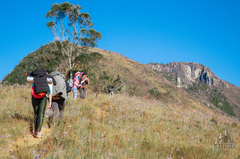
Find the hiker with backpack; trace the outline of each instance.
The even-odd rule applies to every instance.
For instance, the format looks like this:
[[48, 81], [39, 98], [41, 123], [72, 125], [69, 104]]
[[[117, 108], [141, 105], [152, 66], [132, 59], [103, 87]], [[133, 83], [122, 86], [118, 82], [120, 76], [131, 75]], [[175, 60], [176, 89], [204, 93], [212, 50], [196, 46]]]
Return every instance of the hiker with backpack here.
[[82, 78], [80, 80], [80, 98], [83, 99], [84, 99], [87, 94], [86, 92], [85, 85], [89, 85], [89, 80], [87, 76], [87, 73], [83, 73], [82, 76]]
[[53, 111], [53, 126], [55, 126], [55, 119], [57, 118], [58, 112], [59, 111], [61, 121], [62, 120], [64, 115], [65, 101], [67, 98], [67, 93], [72, 90], [71, 89], [71, 87], [69, 91], [69, 86], [65, 79], [65, 77], [62, 73], [58, 71], [55, 71], [50, 73], [50, 75], [54, 78], [57, 83], [57, 84], [53, 86], [52, 96], [52, 100], [51, 107]]
[[[30, 75], [34, 81], [35, 82], [27, 82], [29, 83], [33, 83], [32, 86], [31, 95], [32, 93], [32, 104], [34, 111], [34, 125], [35, 127], [34, 136], [38, 138], [43, 136], [41, 133], [41, 129], [43, 122], [44, 113], [46, 108], [47, 100], [47, 96], [45, 95], [48, 95], [49, 99], [49, 103], [47, 107], [47, 108], [51, 107], [52, 101], [52, 86], [48, 84], [48, 80], [52, 78], [51, 76], [47, 75], [47, 74], [46, 70], [42, 68], [43, 69], [37, 69], [27, 74], [28, 78]], [[52, 81], [54, 81], [54, 84], [56, 84], [56, 82], [53, 78]]]
[[78, 89], [80, 88], [79, 79], [82, 73], [78, 72], [76, 72], [73, 79], [73, 85], [72, 89], [73, 93], [73, 99], [76, 100], [77, 96]]
[[115, 87], [112, 85], [108, 85], [107, 88], [110, 98], [113, 97], [113, 94], [115, 90]]

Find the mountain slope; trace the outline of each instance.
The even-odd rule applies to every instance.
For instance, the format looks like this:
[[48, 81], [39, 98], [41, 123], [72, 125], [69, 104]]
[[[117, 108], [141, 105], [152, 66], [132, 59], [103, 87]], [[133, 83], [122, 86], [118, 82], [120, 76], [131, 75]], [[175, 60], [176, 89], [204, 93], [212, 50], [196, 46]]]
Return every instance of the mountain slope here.
[[[8, 157], [6, 156], [25, 158], [35, 158], [39, 156], [47, 158], [54, 156], [58, 158], [168, 158], [226, 158], [238, 156], [240, 151], [239, 146], [224, 153], [213, 148], [214, 140], [226, 127], [230, 132], [237, 146], [240, 142], [239, 133], [240, 123], [237, 119], [216, 113], [217, 109], [212, 110], [200, 103], [183, 89], [179, 88], [145, 65], [134, 61], [110, 51], [95, 48], [91, 48], [87, 54], [91, 52], [98, 52], [103, 56], [102, 60], [95, 64], [94, 68], [88, 69], [88, 75], [90, 79], [90, 86], [87, 87], [88, 96], [84, 100], [80, 99], [72, 100], [72, 91], [69, 95], [71, 101], [74, 109], [71, 109], [69, 102], [66, 103], [64, 120], [58, 122], [50, 135], [42, 140], [38, 140], [37, 144], [31, 145], [30, 141], [26, 138], [32, 130], [32, 113], [30, 85], [17, 85], [6, 86], [0, 85], [0, 103], [3, 107], [0, 111], [0, 120], [2, 124], [0, 126], [1, 142], [0, 157]], [[20, 79], [13, 78], [16, 76], [21, 77], [24, 84], [27, 77], [22, 76], [27, 69], [32, 70], [39, 66], [44, 67], [51, 66], [51, 60], [55, 60], [45, 51], [57, 52], [56, 48], [47, 45], [41, 47], [43, 54], [35, 52], [29, 55], [35, 58], [34, 64], [26, 56], [21, 62], [5, 79], [5, 83], [10, 78], [12, 83], [18, 83]], [[97, 86], [94, 80], [93, 73], [100, 77], [104, 70], [110, 78], [117, 79], [119, 74], [122, 86], [116, 95], [111, 99], [108, 95], [101, 93], [96, 97], [94, 93]], [[69, 69], [65, 58], [59, 58], [59, 63], [52, 65], [53, 70], [57, 69], [67, 76]], [[45, 120], [44, 126], [47, 130], [51, 124]], [[25, 145], [17, 144], [19, 140], [24, 141]], [[49, 60], [42, 61], [43, 55]], [[80, 51], [79, 55], [87, 56]], [[87, 64], [86, 69], [93, 65]], [[83, 67], [80, 63], [77, 63], [76, 65]], [[105, 82], [103, 88], [109, 81]], [[75, 71], [82, 68], [75, 68]], [[195, 83], [189, 86], [193, 87]], [[171, 78], [171, 76], [163, 76]]]
[[[154, 98], [159, 100], [165, 103], [177, 103], [186, 107], [197, 107], [206, 111], [211, 111], [208, 108], [194, 101], [194, 99], [182, 89], [178, 88], [173, 84], [168, 81], [160, 75], [156, 73], [143, 64], [141, 64], [116, 53], [110, 51], [94, 48], [90, 48], [89, 52], [97, 52], [103, 55], [103, 59], [89, 71], [89, 77], [92, 81], [92, 84], [88, 88], [94, 92], [96, 88], [96, 84], [100, 81], [95, 81], [91, 73], [95, 73], [99, 77], [104, 70], [107, 73], [109, 77], [115, 79], [119, 76], [122, 84], [122, 86], [119, 90], [120, 93], [126, 93], [132, 96], [137, 96], [149, 98]], [[57, 48], [55, 43], [51, 43], [44, 46], [32, 53], [27, 56], [17, 65], [13, 71], [4, 78], [3, 83], [7, 83], [11, 84], [15, 83], [24, 84], [26, 81], [25, 72], [31, 71], [36, 68], [46, 67], [52, 71], [56, 70], [60, 71], [67, 76], [69, 75], [69, 68], [67, 64], [67, 59], [61, 53]], [[107, 81], [101, 86], [101, 90], [104, 90], [106, 85], [110, 83]], [[80, 69], [75, 68], [74, 72], [75, 71], [81, 71], [81, 67]], [[82, 55], [81, 47], [78, 54]]]
[[223, 80], [218, 77], [207, 67], [203, 65], [197, 63], [183, 62], [175, 62], [164, 65], [165, 64], [151, 63], [146, 66], [163, 76], [178, 87], [183, 89], [187, 91], [191, 95], [198, 99], [198, 101], [207, 105], [213, 105], [218, 108], [230, 115], [238, 117], [240, 120], [240, 88]]

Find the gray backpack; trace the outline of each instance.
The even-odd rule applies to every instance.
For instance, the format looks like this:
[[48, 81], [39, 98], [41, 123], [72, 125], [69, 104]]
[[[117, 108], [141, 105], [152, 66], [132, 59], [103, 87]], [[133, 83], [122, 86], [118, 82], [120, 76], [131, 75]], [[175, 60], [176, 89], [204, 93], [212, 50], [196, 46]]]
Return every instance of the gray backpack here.
[[55, 85], [53, 85], [52, 92], [53, 100], [61, 98], [67, 99], [66, 85], [65, 81], [65, 77], [62, 73], [58, 71], [53, 71], [55, 72], [51, 72], [49, 75], [53, 76], [53, 77], [55, 80], [57, 84]]

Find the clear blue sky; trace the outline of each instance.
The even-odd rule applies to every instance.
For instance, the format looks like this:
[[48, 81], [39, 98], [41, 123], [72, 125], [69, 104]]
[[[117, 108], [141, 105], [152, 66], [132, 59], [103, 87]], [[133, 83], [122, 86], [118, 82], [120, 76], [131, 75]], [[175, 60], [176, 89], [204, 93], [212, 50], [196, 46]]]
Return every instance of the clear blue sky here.
[[[94, 28], [102, 33], [103, 38], [99, 43], [99, 48], [121, 53], [125, 56], [144, 64], [152, 62], [164, 63], [177, 62], [196, 62], [207, 66], [219, 77], [235, 85], [240, 86], [240, 13], [240, 0], [219, 0], [156, 0], [123, 0], [119, 1], [101, 0], [81, 1], [73, 0], [67, 2], [82, 5], [82, 12], [89, 12], [95, 26]], [[0, 80], [14, 69], [21, 59], [37, 49], [53, 40], [53, 36], [46, 26], [48, 20], [45, 16], [52, 4], [66, 1], [55, 1], [51, 0], [45, 1], [39, 1], [25, 0], [21, 1], [11, 0], [1, 2], [0, 18], [1, 22], [0, 47], [0, 65], [1, 71], [0, 76]]]

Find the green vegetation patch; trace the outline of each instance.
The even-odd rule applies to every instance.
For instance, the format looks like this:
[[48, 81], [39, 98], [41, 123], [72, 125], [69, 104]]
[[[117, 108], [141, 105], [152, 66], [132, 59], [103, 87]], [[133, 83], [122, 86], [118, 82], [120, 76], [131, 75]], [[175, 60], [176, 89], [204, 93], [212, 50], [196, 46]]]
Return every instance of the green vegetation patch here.
[[50, 72], [55, 70], [65, 59], [65, 58], [62, 53], [58, 50], [56, 45], [55, 43], [51, 43], [44, 46], [42, 46], [37, 50], [23, 58], [20, 62], [14, 69], [11, 73], [10, 73], [3, 79], [2, 83], [5, 84], [11, 85], [16, 83], [21, 84], [25, 84], [26, 82], [26, 78], [25, 73], [32, 71], [37, 68], [47, 68]]
[[217, 90], [217, 89], [214, 88], [210, 90], [210, 94], [209, 99], [212, 104], [216, 107], [220, 109], [226, 113], [231, 116], [236, 116], [236, 115], [233, 108], [230, 104], [226, 99], [224, 95]]

